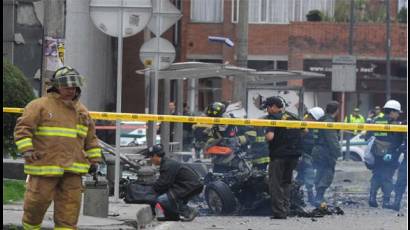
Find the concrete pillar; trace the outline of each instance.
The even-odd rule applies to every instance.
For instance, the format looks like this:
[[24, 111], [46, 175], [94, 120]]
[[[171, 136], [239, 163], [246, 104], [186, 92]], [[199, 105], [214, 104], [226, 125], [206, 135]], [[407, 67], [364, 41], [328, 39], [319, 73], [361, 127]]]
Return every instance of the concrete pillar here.
[[104, 111], [108, 104], [115, 104], [115, 90], [116, 78], [113, 66], [114, 61], [112, 41], [111, 37], [98, 30], [92, 22], [89, 13], [89, 1], [67, 0], [66, 5], [65, 58], [65, 64], [73, 67], [78, 70], [81, 74], [85, 76], [86, 83], [82, 93], [81, 100], [90, 110], [99, 111]]

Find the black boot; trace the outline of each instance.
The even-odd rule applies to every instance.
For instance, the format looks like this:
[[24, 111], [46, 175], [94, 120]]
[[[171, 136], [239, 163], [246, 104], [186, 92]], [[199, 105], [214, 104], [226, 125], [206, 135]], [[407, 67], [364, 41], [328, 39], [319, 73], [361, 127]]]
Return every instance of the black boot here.
[[376, 181], [372, 178], [370, 186], [369, 202], [368, 202], [370, 207], [378, 208], [377, 198], [378, 188]]
[[184, 205], [180, 210], [181, 220], [184, 221], [192, 221], [197, 215], [198, 217], [198, 210], [195, 208], [187, 206], [189, 205]]
[[393, 209], [392, 205], [390, 203], [390, 197], [383, 197], [383, 199], [382, 208], [387, 209]]
[[376, 200], [377, 196], [377, 191], [370, 191], [370, 194], [368, 203], [370, 207], [378, 208], [376, 207], [378, 207], [377, 198]]
[[396, 211], [400, 211], [401, 203], [402, 195], [400, 195], [396, 194], [395, 197], [394, 204], [393, 202], [392, 209]]

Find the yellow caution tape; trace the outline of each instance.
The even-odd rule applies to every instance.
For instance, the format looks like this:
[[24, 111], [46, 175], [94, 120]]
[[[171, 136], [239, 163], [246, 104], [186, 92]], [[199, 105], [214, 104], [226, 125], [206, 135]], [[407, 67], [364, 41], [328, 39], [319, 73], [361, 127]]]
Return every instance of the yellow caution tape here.
[[[269, 126], [293, 128], [331, 129], [336, 130], [362, 130], [373, 131], [396, 132], [407, 132], [407, 125], [364, 124], [359, 124], [335, 122], [314, 122], [298, 121], [276, 120], [254, 119], [228, 118], [197, 117], [189, 116], [163, 115], [144, 114], [124, 113], [95, 112], [90, 112], [91, 118], [98, 120], [111, 120], [134, 121], [143, 121], [168, 122], [191, 123], [216, 124], [249, 126]], [[20, 108], [11, 108], [3, 107], [3, 112], [8, 113], [22, 113], [24, 109]]]

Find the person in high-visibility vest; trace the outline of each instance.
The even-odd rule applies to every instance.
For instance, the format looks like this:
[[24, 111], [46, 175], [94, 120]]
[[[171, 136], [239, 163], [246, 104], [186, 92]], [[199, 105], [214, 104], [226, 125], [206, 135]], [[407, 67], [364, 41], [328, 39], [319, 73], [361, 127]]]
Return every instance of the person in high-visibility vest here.
[[[358, 108], [354, 108], [353, 112], [350, 116], [350, 123], [365, 123], [366, 120], [365, 119], [360, 113], [360, 109]], [[348, 118], [346, 116], [344, 122], [348, 122]]]
[[384, 115], [384, 113], [382, 111], [380, 106], [375, 106], [374, 110], [375, 112], [375, 114], [374, 119], [378, 117], [383, 117]]
[[[357, 108], [354, 108], [353, 112], [350, 116], [350, 122], [348, 118], [349, 117], [345, 117], [344, 122], [355, 123], [365, 123], [366, 121], [366, 120], [360, 113], [360, 109], [356, 107]], [[358, 131], [354, 129], [353, 134], [356, 135]]]
[[22, 116], [18, 118], [14, 132], [17, 148], [23, 155], [25, 160], [24, 172], [29, 175], [24, 200], [23, 229], [39, 230], [45, 214], [52, 201], [54, 202], [54, 217], [55, 229], [76, 229], [81, 207], [81, 194], [83, 190], [82, 181], [82, 175], [90, 172], [90, 168], [95, 170], [102, 159], [101, 151], [95, 131], [95, 125], [87, 109], [79, 100], [83, 83], [83, 77], [73, 68], [66, 66], [56, 70], [51, 80], [51, 85], [47, 90], [47, 95], [32, 101], [25, 107]]

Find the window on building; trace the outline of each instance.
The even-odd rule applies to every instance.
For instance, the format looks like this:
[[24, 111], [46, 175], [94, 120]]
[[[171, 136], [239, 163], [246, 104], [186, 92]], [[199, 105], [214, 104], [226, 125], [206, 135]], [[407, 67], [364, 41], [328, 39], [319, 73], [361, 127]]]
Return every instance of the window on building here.
[[263, 71], [282, 70], [288, 70], [288, 61], [268, 60], [248, 60], [248, 68], [254, 69], [258, 71]]
[[277, 61], [277, 70], [288, 70], [288, 61]]
[[274, 61], [264, 60], [248, 60], [248, 68], [254, 69], [258, 71], [269, 71], [274, 69]]
[[194, 22], [200, 22], [219, 23], [223, 21], [223, 0], [191, 0], [191, 21]]
[[[261, 23], [284, 24], [288, 23], [292, 21], [306, 21], [306, 14], [311, 10], [317, 9], [323, 12], [326, 16], [332, 17], [334, 13], [335, 4], [336, 0], [249, 0], [249, 23]], [[232, 9], [232, 22], [237, 23], [239, 15], [239, 0], [233, 0]]]

